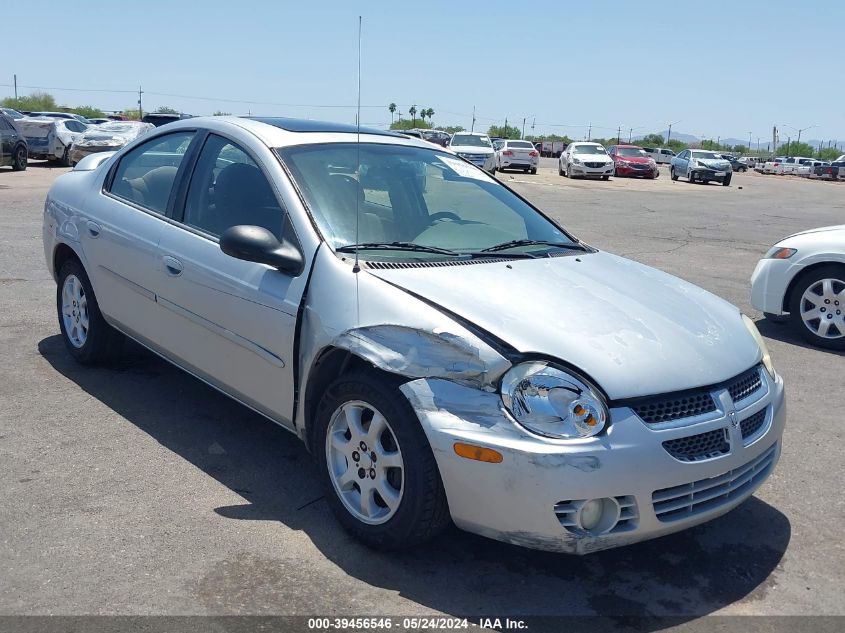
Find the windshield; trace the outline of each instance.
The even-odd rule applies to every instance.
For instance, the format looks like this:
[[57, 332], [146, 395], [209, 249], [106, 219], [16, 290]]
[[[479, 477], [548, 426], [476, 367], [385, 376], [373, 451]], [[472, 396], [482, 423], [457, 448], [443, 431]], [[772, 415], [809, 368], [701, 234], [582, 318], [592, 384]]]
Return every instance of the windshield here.
[[722, 158], [721, 156], [713, 152], [707, 151], [692, 151], [691, 154], [692, 158], [697, 159], [708, 159], [721, 160]]
[[641, 157], [639, 158], [648, 157], [645, 151], [639, 148], [634, 148], [619, 147], [617, 150], [617, 155], [625, 157]]
[[534, 146], [530, 142], [524, 141], [507, 141], [507, 148], [528, 149], [534, 149]]
[[485, 136], [457, 134], [452, 137], [451, 145], [456, 146], [492, 147], [489, 137]]
[[[321, 233], [335, 249], [354, 244], [398, 242], [454, 251], [451, 256], [467, 254], [515, 240], [539, 240], [567, 245], [576, 244], [567, 234], [483, 171], [450, 154], [441, 151], [391, 144], [332, 143], [286, 147], [276, 150], [291, 172]], [[397, 260], [445, 257], [440, 253], [361, 249], [364, 257]], [[506, 254], [548, 251], [556, 247], [547, 245], [520, 245]], [[360, 151], [360, 169], [355, 168]]]
[[602, 155], [606, 154], [606, 150], [602, 146], [594, 145], [577, 145], [573, 147], [572, 152], [576, 154], [598, 154]]

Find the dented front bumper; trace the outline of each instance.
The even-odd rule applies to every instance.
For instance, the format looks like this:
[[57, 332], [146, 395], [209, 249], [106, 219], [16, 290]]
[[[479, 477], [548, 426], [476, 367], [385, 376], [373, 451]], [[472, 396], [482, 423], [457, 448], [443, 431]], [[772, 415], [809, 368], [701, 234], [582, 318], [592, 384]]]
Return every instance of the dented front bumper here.
[[[521, 546], [568, 553], [582, 554], [646, 540], [688, 528], [726, 513], [744, 501], [768, 477], [778, 459], [786, 414], [782, 381], [764, 373], [764, 390], [753, 401], [744, 403], [741, 416], [767, 411], [759, 431], [746, 439], [741, 436], [731, 401], [724, 399], [716, 412], [693, 424], [657, 430], [648, 426], [628, 406], [610, 409], [612, 423], [605, 435], [581, 440], [553, 441], [534, 436], [515, 424], [503, 408], [499, 394], [440, 379], [422, 378], [408, 382], [401, 388], [420, 418], [437, 460], [454, 522], [462, 529]], [[715, 430], [725, 429], [731, 446], [729, 454], [690, 463], [677, 460], [664, 447], [663, 442]], [[582, 502], [592, 499], [608, 499], [619, 506], [617, 521], [589, 532], [578, 527], [577, 510]], [[491, 448], [502, 454], [502, 463], [488, 463], [459, 457], [454, 450], [455, 441]]]

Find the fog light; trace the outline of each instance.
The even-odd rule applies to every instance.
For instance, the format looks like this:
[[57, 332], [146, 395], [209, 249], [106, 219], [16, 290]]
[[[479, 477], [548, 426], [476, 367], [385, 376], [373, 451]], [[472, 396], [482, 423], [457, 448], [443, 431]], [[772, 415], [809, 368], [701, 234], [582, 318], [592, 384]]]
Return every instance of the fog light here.
[[583, 503], [578, 514], [578, 523], [583, 531], [596, 535], [601, 534], [613, 529], [619, 520], [620, 514], [620, 507], [616, 500], [611, 498], [590, 499]]
[[603, 507], [602, 500], [598, 499], [593, 499], [588, 501], [581, 507], [580, 518], [581, 527], [586, 530], [591, 531], [598, 525], [601, 519]]

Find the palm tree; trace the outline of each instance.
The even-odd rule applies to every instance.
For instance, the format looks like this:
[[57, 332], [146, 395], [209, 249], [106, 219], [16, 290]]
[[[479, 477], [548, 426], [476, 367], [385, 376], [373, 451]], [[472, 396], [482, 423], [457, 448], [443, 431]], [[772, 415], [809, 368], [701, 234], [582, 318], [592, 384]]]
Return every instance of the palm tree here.
[[394, 115], [395, 111], [396, 113], [397, 107], [395, 103], [390, 103], [388, 107], [388, 109], [391, 114], [391, 124], [393, 124], [393, 119]]
[[412, 116], [412, 124], [415, 128], [416, 123], [415, 122], [415, 116], [417, 112], [417, 109], [415, 105], [411, 105], [413, 106], [409, 109], [409, 112]]
[[427, 116], [429, 120], [430, 124], [432, 120], [435, 113], [435, 112], [432, 108], [428, 108], [427, 111]]
[[422, 108], [419, 113], [420, 113], [421, 119], [424, 125], [425, 122], [425, 119], [427, 115], [427, 110], [426, 108]]

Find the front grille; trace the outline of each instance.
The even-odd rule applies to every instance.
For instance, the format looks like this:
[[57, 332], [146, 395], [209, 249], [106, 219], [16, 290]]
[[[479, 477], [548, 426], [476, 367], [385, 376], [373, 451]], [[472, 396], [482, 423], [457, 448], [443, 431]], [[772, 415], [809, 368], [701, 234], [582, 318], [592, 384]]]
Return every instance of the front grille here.
[[460, 154], [460, 156], [473, 163], [477, 162], [481, 162], [483, 163], [486, 159], [488, 155], [482, 154]]
[[631, 165], [634, 169], [645, 170], [650, 170], [651, 166], [647, 164], [637, 163], [632, 163]]
[[687, 462], [694, 462], [726, 455], [730, 452], [730, 445], [728, 439], [727, 429], [722, 428], [690, 436], [664, 441], [663, 446], [668, 453], [680, 461]]
[[695, 392], [680, 396], [649, 399], [633, 405], [634, 412], [648, 424], [655, 424], [708, 413], [716, 410], [716, 405], [709, 392]]
[[585, 162], [583, 163], [586, 167], [593, 168], [600, 168], [606, 166], [606, 163], [602, 162]]
[[755, 435], [763, 425], [765, 421], [768, 407], [742, 420], [740, 424], [741, 434], [744, 440]]
[[[638, 516], [635, 498], [631, 496], [618, 496], [614, 498], [620, 509], [620, 515], [615, 525], [604, 533], [611, 534], [628, 531], [635, 529]], [[579, 528], [576, 517], [579, 508], [587, 500], [563, 500], [554, 505], [554, 512], [558, 520], [563, 527], [574, 534], [583, 534], [583, 531]]]
[[706, 512], [714, 510], [725, 504], [749, 494], [756, 486], [760, 484], [771, 471], [776, 453], [777, 443], [751, 461], [735, 469], [714, 477], [655, 491], [651, 496], [655, 514], [660, 522], [671, 522], [685, 519]]
[[756, 366], [734, 379], [727, 387], [734, 404], [748, 397], [760, 389], [762, 383], [759, 366]]

